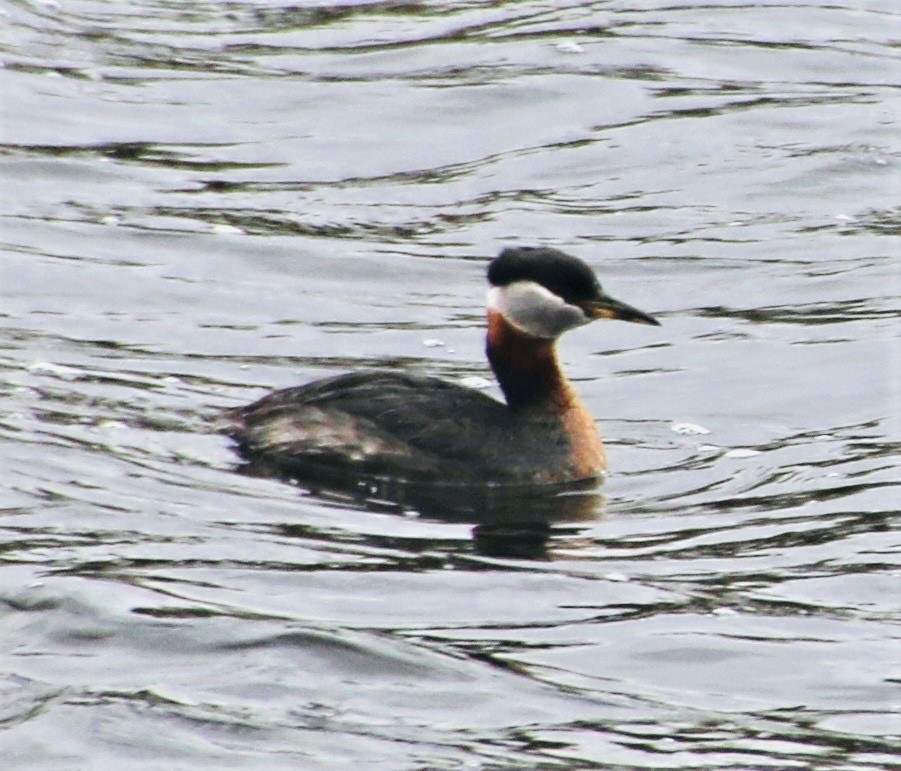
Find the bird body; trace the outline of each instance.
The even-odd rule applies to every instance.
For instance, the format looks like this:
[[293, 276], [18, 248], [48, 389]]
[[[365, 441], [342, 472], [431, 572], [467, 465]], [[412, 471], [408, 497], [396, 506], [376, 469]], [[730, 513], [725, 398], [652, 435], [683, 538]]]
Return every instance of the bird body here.
[[274, 392], [251, 404], [226, 412], [221, 429], [235, 439], [244, 457], [269, 463], [299, 476], [318, 471], [429, 484], [558, 484], [598, 477], [606, 467], [605, 452], [592, 417], [561, 370], [554, 345], [558, 335], [597, 318], [615, 318], [656, 325], [655, 319], [604, 294], [591, 268], [576, 258], [550, 248], [505, 249], [489, 266], [486, 354], [506, 399], [503, 403], [482, 392], [436, 378], [394, 371], [367, 370], [345, 374]]

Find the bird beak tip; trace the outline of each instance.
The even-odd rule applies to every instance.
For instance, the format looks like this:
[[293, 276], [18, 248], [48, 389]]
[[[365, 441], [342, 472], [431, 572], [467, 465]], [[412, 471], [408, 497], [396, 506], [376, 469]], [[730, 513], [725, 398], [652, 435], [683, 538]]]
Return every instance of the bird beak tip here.
[[620, 301], [608, 298], [601, 302], [596, 304], [586, 310], [587, 314], [593, 319], [615, 319], [652, 326], [660, 326], [660, 322], [654, 317]]

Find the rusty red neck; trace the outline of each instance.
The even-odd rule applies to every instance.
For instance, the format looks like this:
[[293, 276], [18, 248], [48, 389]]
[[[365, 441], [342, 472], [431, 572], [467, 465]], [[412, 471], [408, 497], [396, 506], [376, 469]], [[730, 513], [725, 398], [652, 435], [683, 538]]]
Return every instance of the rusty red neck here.
[[606, 466], [604, 449], [592, 417], [560, 369], [553, 340], [538, 338], [524, 333], [511, 324], [498, 311], [488, 310], [487, 355], [511, 410], [528, 414], [550, 432], [547, 438], [550, 446], [559, 436], [565, 444], [567, 457], [565, 477], [569, 479], [595, 478]]
[[515, 410], [545, 406], [562, 410], [575, 394], [559, 367], [555, 348], [555, 341], [531, 336], [516, 328], [497, 311], [489, 310], [488, 315], [487, 346], [487, 356], [510, 408]]

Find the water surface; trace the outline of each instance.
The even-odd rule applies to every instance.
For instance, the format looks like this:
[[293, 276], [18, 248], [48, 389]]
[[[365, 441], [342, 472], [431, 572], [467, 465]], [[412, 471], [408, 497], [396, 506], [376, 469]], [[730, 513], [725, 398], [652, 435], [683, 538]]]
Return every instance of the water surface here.
[[[0, 748], [11, 767], [372, 768], [891, 768], [899, 748], [898, 348], [899, 12], [892, 1], [786, 4], [597, 2], [283, 4], [0, 0], [0, 397]], [[606, 435], [611, 476], [589, 512], [557, 511], [542, 530], [511, 517], [487, 521], [431, 501], [370, 501], [242, 473], [229, 442], [209, 432], [209, 416], [278, 388], [370, 364], [458, 379], [489, 377], [482, 351], [485, 264], [504, 244], [544, 244], [560, 247], [590, 261], [611, 293], [661, 318], [661, 329], [601, 322], [566, 336], [560, 355]]]

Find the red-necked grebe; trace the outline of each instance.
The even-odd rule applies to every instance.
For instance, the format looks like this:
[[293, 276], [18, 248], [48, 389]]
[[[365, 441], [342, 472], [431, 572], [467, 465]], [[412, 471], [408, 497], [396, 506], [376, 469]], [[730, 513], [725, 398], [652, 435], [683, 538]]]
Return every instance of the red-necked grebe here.
[[226, 412], [221, 428], [235, 440], [245, 458], [304, 475], [319, 470], [361, 477], [443, 484], [550, 484], [600, 477], [606, 466], [604, 449], [592, 417], [561, 370], [554, 345], [561, 333], [603, 317], [657, 326], [656, 319], [605, 294], [592, 270], [582, 261], [553, 248], [507, 248], [488, 265], [487, 356], [507, 402], [502, 403], [481, 392], [431, 377], [391, 371], [359, 371], [273, 392], [254, 403]]

